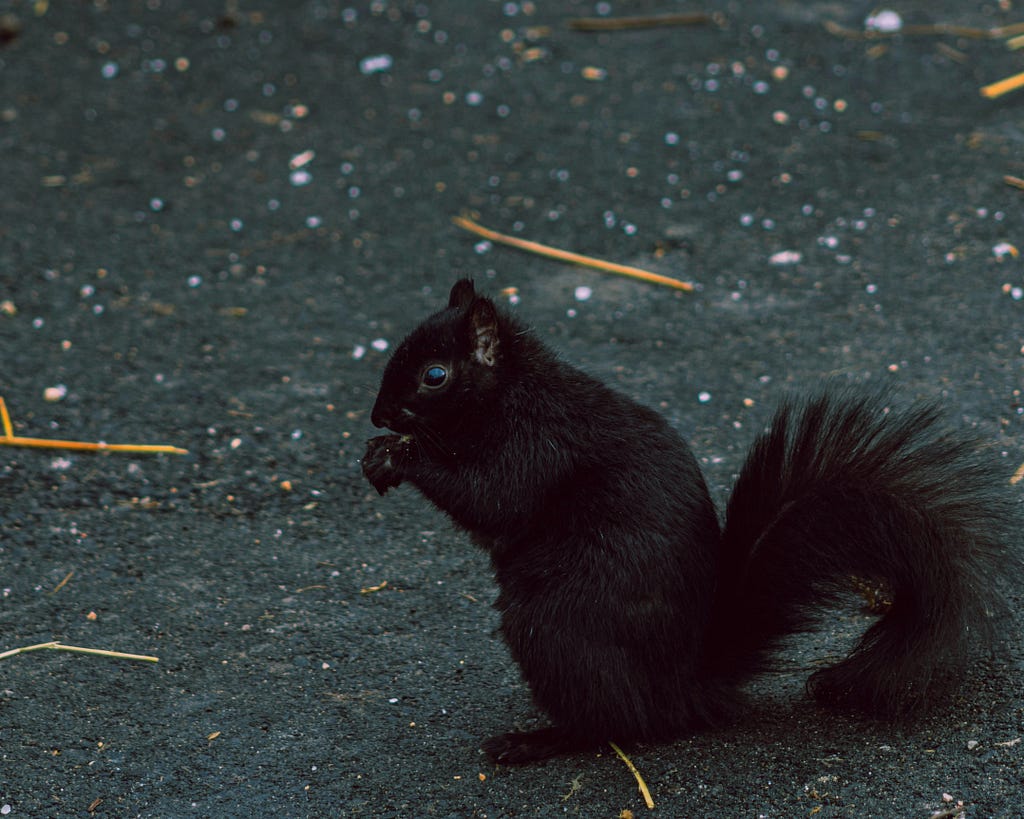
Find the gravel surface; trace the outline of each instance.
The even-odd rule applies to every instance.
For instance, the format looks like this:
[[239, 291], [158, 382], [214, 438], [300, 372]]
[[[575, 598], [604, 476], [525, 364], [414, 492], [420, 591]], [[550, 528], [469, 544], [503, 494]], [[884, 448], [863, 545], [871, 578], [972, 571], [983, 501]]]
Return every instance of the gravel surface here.
[[[0, 2], [0, 388], [19, 436], [175, 444], [189, 455], [95, 454], [0, 447], [0, 651], [47, 641], [159, 656], [157, 665], [44, 650], [0, 660], [0, 816], [610, 816], [647, 813], [631, 773], [609, 750], [520, 769], [494, 768], [477, 749], [480, 738], [540, 720], [498, 636], [488, 560], [409, 488], [378, 498], [358, 470], [376, 386], [389, 349], [466, 274], [516, 308], [564, 356], [666, 414], [699, 454], [716, 497], [723, 500], [748, 444], [783, 395], [830, 377], [894, 385], [902, 395], [941, 398], [953, 417], [993, 441], [992, 468], [1011, 478], [1024, 454], [1024, 193], [1003, 179], [1024, 176], [1023, 92], [985, 100], [978, 89], [1024, 68], [1002, 39], [936, 32], [860, 38], [874, 3], [389, 1], [231, 2]], [[826, 617], [821, 633], [794, 643], [781, 672], [751, 685], [749, 714], [736, 725], [631, 753], [664, 817], [832, 817], [1024, 817], [1024, 644], [1018, 634], [997, 657], [961, 670], [970, 680], [957, 702], [906, 725], [866, 722], [820, 711], [802, 693], [805, 676], [863, 629], [867, 616], [853, 607]], [[494, 229], [695, 282], [687, 294], [566, 266], [481, 241], [449, 221], [466, 208]], [[984, 29], [1024, 21], [1016, 2], [894, 2], [904, 25], [941, 23]], [[570, 18], [700, 10], [715, 14], [708, 24], [593, 33], [570, 30]]]

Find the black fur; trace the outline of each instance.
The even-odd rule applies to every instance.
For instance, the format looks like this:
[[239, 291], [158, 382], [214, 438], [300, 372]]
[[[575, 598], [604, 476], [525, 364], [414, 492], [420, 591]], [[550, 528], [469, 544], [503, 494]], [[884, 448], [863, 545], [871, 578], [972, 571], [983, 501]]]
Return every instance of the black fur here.
[[812, 626], [816, 615], [857, 577], [885, 587], [893, 603], [847, 659], [812, 676], [809, 687], [819, 698], [879, 713], [905, 713], [941, 689], [944, 668], [958, 666], [971, 644], [983, 643], [1002, 604], [997, 581], [1017, 564], [1004, 545], [1012, 510], [991, 464], [983, 463], [973, 444], [945, 430], [932, 406], [891, 414], [882, 403], [840, 391], [784, 406], [755, 444], [730, 500], [724, 532], [691, 449], [660, 416], [558, 359], [540, 341], [463, 280], [453, 287], [447, 308], [429, 318], [399, 346], [387, 367], [371, 420], [398, 433], [369, 440], [363, 473], [380, 493], [409, 481], [489, 552], [500, 592], [501, 631], [537, 702], [554, 723], [550, 729], [492, 737], [483, 747], [495, 761], [518, 764], [607, 742], [667, 740], [733, 713], [739, 684], [766, 667], [784, 637]]

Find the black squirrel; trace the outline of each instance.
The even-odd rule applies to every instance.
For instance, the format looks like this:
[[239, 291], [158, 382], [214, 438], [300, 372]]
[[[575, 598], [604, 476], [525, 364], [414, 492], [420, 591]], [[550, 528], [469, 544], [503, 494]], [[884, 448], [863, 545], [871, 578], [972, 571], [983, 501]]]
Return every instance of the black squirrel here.
[[661, 416], [562, 361], [521, 324], [462, 279], [452, 287], [447, 307], [428, 318], [392, 353], [372, 413], [372, 422], [395, 433], [370, 439], [361, 466], [378, 493], [410, 482], [489, 553], [498, 585], [502, 635], [552, 727], [487, 739], [482, 748], [496, 763], [522, 763], [610, 742], [666, 741], [735, 713], [741, 683], [766, 669], [785, 636], [811, 628], [820, 609], [836, 601], [857, 577], [883, 588], [891, 604], [844, 660], [812, 674], [808, 688], [821, 701], [884, 715], [902, 715], [922, 705], [962, 674], [965, 652], [992, 636], [995, 614], [1005, 608], [999, 581], [1017, 572], [1018, 560], [1007, 547], [1015, 507], [974, 441], [946, 429], [932, 404], [891, 412], [881, 398], [834, 387], [811, 399], [786, 402], [750, 450], [721, 524], [692, 450]]

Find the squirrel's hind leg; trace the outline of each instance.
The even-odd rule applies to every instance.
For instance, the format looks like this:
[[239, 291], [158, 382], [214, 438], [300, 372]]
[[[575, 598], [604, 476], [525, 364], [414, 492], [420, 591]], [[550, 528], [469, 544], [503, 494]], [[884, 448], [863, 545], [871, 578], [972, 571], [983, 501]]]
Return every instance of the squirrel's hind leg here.
[[494, 763], [509, 765], [524, 764], [538, 761], [561, 755], [582, 751], [596, 746], [597, 742], [585, 740], [558, 726], [553, 726], [528, 732], [511, 732], [487, 739], [482, 744], [482, 749]]

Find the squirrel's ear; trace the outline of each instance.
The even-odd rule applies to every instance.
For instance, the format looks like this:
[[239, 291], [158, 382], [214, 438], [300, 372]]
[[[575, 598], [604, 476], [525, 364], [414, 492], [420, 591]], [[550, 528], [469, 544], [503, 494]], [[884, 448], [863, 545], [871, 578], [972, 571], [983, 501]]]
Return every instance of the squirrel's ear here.
[[470, 305], [476, 296], [473, 279], [465, 278], [458, 281], [454, 284], [450, 292], [448, 306], [450, 308], [464, 309]]
[[486, 298], [477, 298], [472, 304], [470, 319], [471, 342], [473, 346], [473, 356], [480, 363], [492, 368], [497, 363], [498, 357], [499, 340], [498, 315], [494, 304]]

